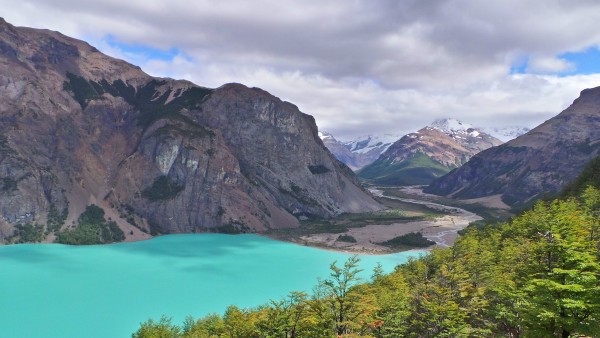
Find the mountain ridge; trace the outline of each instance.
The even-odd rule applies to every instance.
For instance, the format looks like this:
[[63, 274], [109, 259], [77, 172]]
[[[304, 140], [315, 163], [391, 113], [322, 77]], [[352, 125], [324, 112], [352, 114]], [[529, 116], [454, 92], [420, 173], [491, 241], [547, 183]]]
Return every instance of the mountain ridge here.
[[585, 165], [600, 153], [600, 87], [584, 89], [578, 98], [565, 110], [521, 136], [502, 145], [481, 152], [460, 168], [433, 182], [425, 191], [431, 193], [459, 198], [475, 198], [501, 194], [504, 202], [514, 207], [523, 207], [546, 194], [556, 194], [582, 170]]
[[428, 184], [436, 178], [465, 163], [470, 157], [483, 150], [503, 142], [485, 133], [474, 128], [470, 125], [454, 119], [449, 118], [436, 120], [431, 124], [416, 132], [408, 134], [391, 145], [375, 162], [362, 168], [358, 173], [359, 177], [365, 179], [374, 184], [393, 185], [421, 185]]
[[[88, 44], [53, 31], [15, 27], [3, 21], [0, 25], [0, 65], [7, 70], [0, 75], [0, 95], [5, 98], [0, 104], [0, 212], [0, 242], [12, 235], [15, 225], [32, 223], [45, 224], [46, 240], [51, 241], [57, 232], [76, 227], [73, 223], [89, 203], [104, 208], [107, 216], [117, 221], [129, 240], [147, 238], [149, 233], [169, 233], [202, 231], [251, 232], [273, 228], [299, 225], [298, 217], [330, 217], [340, 213], [376, 210], [382, 208], [361, 187], [352, 172], [332, 156], [318, 137], [314, 118], [300, 112], [295, 105], [285, 102], [258, 88], [249, 88], [239, 84], [227, 84], [215, 89], [201, 87], [187, 81], [150, 77], [138, 67], [103, 54]], [[58, 219], [58, 229], [52, 230], [47, 225]]]

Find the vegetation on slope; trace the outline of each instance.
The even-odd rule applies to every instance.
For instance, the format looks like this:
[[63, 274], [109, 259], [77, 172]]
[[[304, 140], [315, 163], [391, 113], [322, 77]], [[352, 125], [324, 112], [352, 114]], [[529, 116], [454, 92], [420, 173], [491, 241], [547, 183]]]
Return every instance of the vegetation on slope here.
[[[328, 233], [341, 234], [353, 228], [360, 228], [372, 224], [380, 224], [384, 225], [431, 219], [444, 215], [439, 211], [418, 205], [391, 200], [383, 201], [390, 209], [364, 213], [345, 213], [333, 218], [325, 220], [321, 219], [310, 219], [301, 221], [301, 226], [297, 228], [287, 229], [272, 229], [266, 233], [272, 237], [284, 240], [290, 240], [297, 239], [303, 236], [322, 233]], [[389, 204], [386, 202], [392, 202], [393, 204]]]
[[114, 221], [106, 221], [104, 217], [104, 210], [95, 205], [89, 205], [86, 209], [80, 216], [78, 220], [78, 224], [75, 228], [62, 231], [58, 233], [56, 242], [64, 244], [79, 245], [86, 245], [110, 243], [115, 242], [120, 242], [126, 238], [123, 232]]
[[366, 166], [356, 173], [358, 176], [367, 180], [371, 183], [381, 185], [401, 186], [408, 185], [425, 185], [430, 183], [435, 179], [440, 177], [452, 170], [433, 160], [428, 156], [422, 153], [415, 153], [414, 155], [400, 162], [393, 162], [389, 159], [378, 160], [375, 162]]
[[436, 244], [435, 242], [424, 237], [421, 232], [410, 232], [410, 233], [396, 237], [387, 241], [379, 243], [378, 244], [390, 247], [393, 249], [400, 248], [413, 247], [417, 247], [422, 248], [431, 246]]
[[179, 185], [166, 176], [163, 175], [156, 178], [151, 186], [147, 188], [142, 191], [142, 197], [143, 197], [152, 201], [167, 200], [175, 198], [180, 192], [184, 190], [185, 186]]
[[[84, 110], [92, 100], [101, 100], [104, 94], [109, 94], [115, 97], [121, 97], [140, 112], [138, 116], [138, 124], [146, 128], [156, 121], [163, 118], [173, 118], [184, 117], [179, 113], [185, 108], [195, 108], [212, 93], [211, 89], [199, 87], [193, 87], [185, 89], [178, 89], [172, 94], [173, 99], [169, 101], [172, 93], [172, 89], [166, 89], [163, 93], [160, 88], [168, 82], [154, 79], [144, 85], [137, 88], [120, 80], [116, 80], [112, 84], [104, 80], [97, 82], [92, 80], [88, 80], [80, 76], [71, 73], [67, 73], [67, 80], [63, 84], [63, 89], [72, 93], [74, 98], [81, 106]], [[191, 121], [186, 121], [192, 123], [197, 127], [204, 128]]]
[[435, 249], [428, 255], [399, 266], [393, 274], [383, 275], [376, 270], [371, 282], [358, 284], [356, 258], [349, 260], [342, 268], [332, 263], [330, 277], [318, 283], [312, 295], [293, 293], [287, 298], [252, 309], [240, 309], [231, 305], [223, 316], [214, 314], [197, 320], [188, 318], [182, 327], [175, 325], [167, 318], [143, 323], [133, 337], [331, 337], [339, 336], [392, 337], [565, 337], [600, 336], [600, 191], [591, 186], [575, 197], [539, 203], [532, 209], [501, 225], [473, 229], [458, 239], [452, 248]]
[[599, 156], [589, 162], [584, 169], [577, 179], [565, 187], [562, 196], [575, 196], [581, 194], [588, 186], [592, 186], [596, 188], [600, 189], [600, 156]]

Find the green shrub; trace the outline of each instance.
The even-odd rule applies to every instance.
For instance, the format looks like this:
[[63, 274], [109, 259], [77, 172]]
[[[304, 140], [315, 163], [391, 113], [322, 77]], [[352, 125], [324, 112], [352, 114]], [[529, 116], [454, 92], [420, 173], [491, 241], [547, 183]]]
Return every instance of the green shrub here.
[[151, 201], [167, 200], [172, 199], [177, 196], [180, 192], [184, 190], [185, 186], [179, 185], [175, 182], [174, 182], [166, 176], [163, 175], [156, 178], [151, 186], [147, 188], [142, 191], [142, 197], [143, 197]]
[[309, 165], [308, 168], [312, 174], [323, 174], [332, 171], [323, 165]]
[[379, 244], [393, 248], [405, 246], [418, 247], [427, 247], [436, 244], [435, 242], [423, 237], [422, 233], [418, 232], [412, 232], [410, 233], [396, 237], [390, 240], [383, 242], [377, 244]]
[[357, 243], [357, 241], [353, 236], [344, 234], [345, 235], [341, 235], [335, 240], [339, 242], [353, 243]]
[[79, 245], [103, 244], [106, 243], [119, 242], [124, 240], [125, 236], [123, 232], [114, 221], [107, 222], [104, 218], [104, 210], [95, 205], [89, 205], [86, 209], [80, 216], [78, 220], [78, 225], [73, 229], [65, 230], [57, 234], [56, 242], [64, 244]]
[[17, 243], [28, 243], [41, 242], [44, 238], [44, 226], [40, 224], [34, 224], [28, 223], [23, 225], [19, 224], [15, 226], [15, 230], [12, 238], [18, 238]]

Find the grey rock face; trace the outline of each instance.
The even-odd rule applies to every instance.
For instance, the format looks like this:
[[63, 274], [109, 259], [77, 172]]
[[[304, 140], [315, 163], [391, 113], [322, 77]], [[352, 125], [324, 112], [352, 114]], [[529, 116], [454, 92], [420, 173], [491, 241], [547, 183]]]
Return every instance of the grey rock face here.
[[528, 203], [546, 194], [553, 194], [558, 192], [579, 174], [587, 162], [599, 155], [600, 151], [600, 87], [582, 91], [580, 97], [569, 107], [558, 115], [523, 135], [500, 146], [489, 149], [475, 156], [465, 165], [434, 182], [425, 190], [432, 193], [462, 198], [473, 198], [501, 194], [503, 202], [517, 207]]
[[159, 233], [216, 231], [235, 232], [251, 232], [274, 228], [299, 226], [298, 217], [329, 217], [344, 212], [362, 212], [382, 208], [360, 186], [351, 171], [332, 156], [318, 137], [313, 118], [300, 112], [294, 105], [284, 102], [261, 90], [233, 83], [214, 90], [203, 88], [188, 82], [153, 78], [128, 63], [108, 57], [84, 42], [66, 37], [56, 32], [14, 27], [1, 20], [0, 25], [0, 67], [4, 70], [0, 76], [0, 227], [0, 242], [10, 236], [16, 224], [48, 222], [49, 209], [68, 210], [67, 227], [91, 203], [101, 206], [126, 230], [132, 225], [146, 232]]

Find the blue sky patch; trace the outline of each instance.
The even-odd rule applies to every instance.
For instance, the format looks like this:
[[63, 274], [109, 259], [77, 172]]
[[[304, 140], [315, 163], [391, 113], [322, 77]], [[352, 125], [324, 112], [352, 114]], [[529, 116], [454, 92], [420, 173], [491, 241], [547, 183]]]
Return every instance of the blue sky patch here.
[[[581, 75], [595, 74], [600, 73], [600, 49], [597, 47], [590, 47], [585, 50], [578, 52], [568, 52], [557, 55], [557, 58], [564, 60], [573, 65], [574, 65], [574, 69], [557, 73], [558, 76]], [[528, 57], [522, 57], [515, 61], [511, 67], [510, 74], [524, 74], [528, 73], [529, 59]]]
[[113, 36], [109, 35], [104, 38], [104, 40], [107, 44], [112, 47], [120, 50], [124, 53], [134, 55], [138, 58], [159, 60], [168, 61], [173, 59], [177, 55], [181, 54], [180, 50], [176, 48], [172, 48], [168, 50], [164, 50], [148, 46], [135, 44], [127, 44], [116, 40]]
[[593, 74], [600, 73], [600, 49], [597, 47], [591, 47], [581, 52], [572, 52], [564, 53], [557, 56], [575, 65], [575, 70], [560, 75], [587, 74]]
[[519, 59], [514, 62], [511, 68], [510, 73], [511, 74], [525, 74], [527, 70], [529, 61], [529, 57], [520, 57]]

